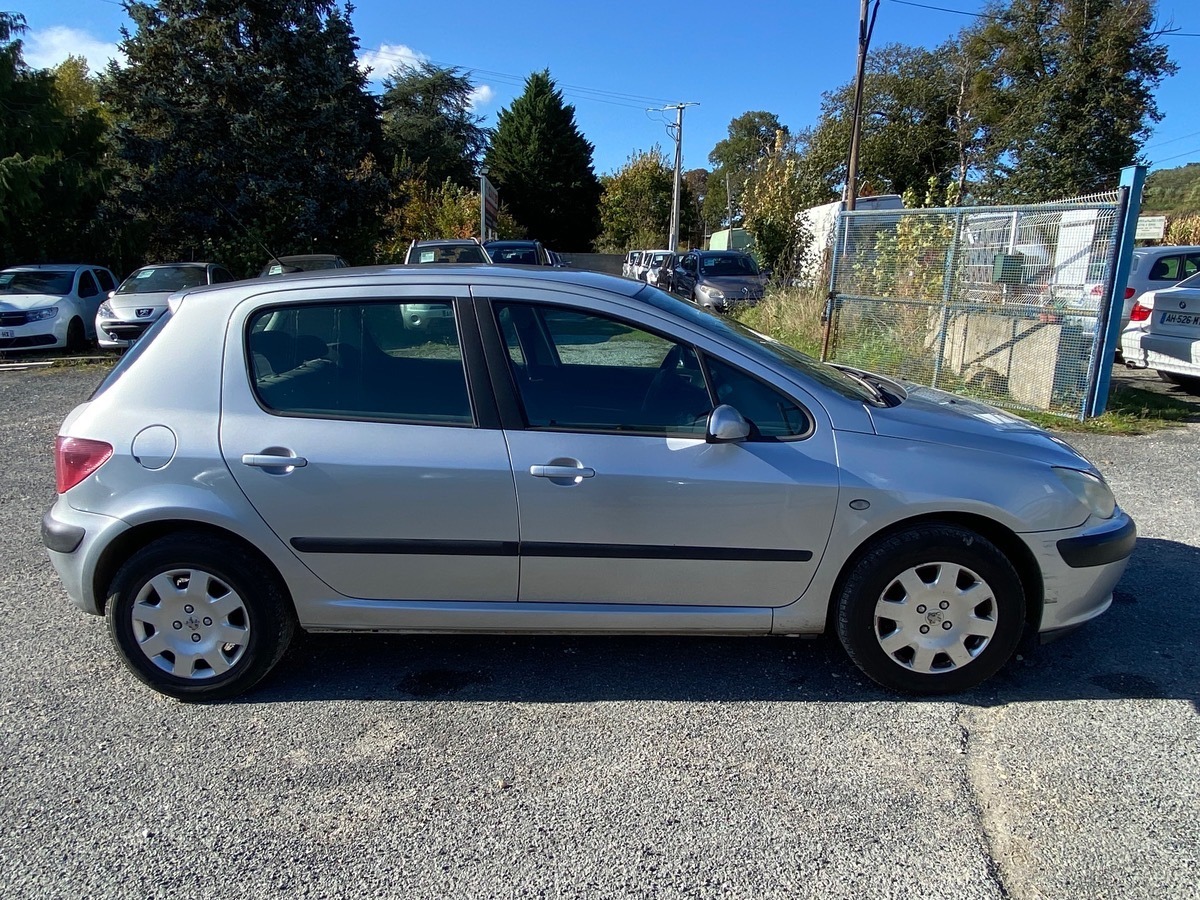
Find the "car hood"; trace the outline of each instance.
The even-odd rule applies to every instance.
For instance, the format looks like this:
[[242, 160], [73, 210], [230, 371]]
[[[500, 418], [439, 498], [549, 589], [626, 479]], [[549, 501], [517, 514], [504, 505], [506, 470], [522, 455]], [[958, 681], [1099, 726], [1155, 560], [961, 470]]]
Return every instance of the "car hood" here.
[[751, 293], [761, 293], [763, 286], [763, 282], [759, 276], [721, 276], [717, 277], [702, 277], [699, 283], [717, 288], [723, 292], [740, 293], [744, 287]]
[[167, 301], [173, 292], [146, 292], [144, 293], [130, 293], [124, 294], [116, 293], [106, 301], [114, 312], [125, 313], [131, 313], [140, 308], [164, 309], [167, 305]]
[[22, 311], [49, 307], [64, 302], [70, 298], [49, 294], [5, 294], [0, 296], [0, 311]]
[[908, 397], [896, 407], [871, 407], [870, 412], [876, 433], [885, 436], [924, 442], [958, 446], [979, 451], [1007, 453], [1041, 461], [1047, 464], [1087, 470], [1099, 475], [1095, 467], [1065, 441], [1024, 419], [974, 400], [924, 386], [904, 384]]

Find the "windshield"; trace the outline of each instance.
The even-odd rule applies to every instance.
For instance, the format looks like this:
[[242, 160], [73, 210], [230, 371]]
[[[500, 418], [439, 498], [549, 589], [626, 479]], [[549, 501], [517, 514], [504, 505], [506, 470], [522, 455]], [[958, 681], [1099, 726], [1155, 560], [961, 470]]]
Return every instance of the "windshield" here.
[[494, 263], [538, 265], [537, 254], [535, 248], [511, 247], [500, 247], [492, 248], [488, 247]]
[[669, 255], [668, 253], [662, 253], [660, 254], [655, 254], [652, 258], [650, 265], [653, 267], [660, 267], [665, 262]]
[[418, 244], [415, 248], [409, 262], [422, 264], [433, 263], [484, 263], [488, 261], [484, 255], [483, 250], [479, 245], [472, 244], [458, 245], [444, 245], [422, 246]]
[[147, 267], [139, 270], [125, 280], [117, 290], [116, 294], [131, 294], [172, 292], [187, 288], [205, 285], [207, 281], [205, 268], [196, 266], [162, 266], [160, 267]]
[[648, 285], [636, 294], [637, 299], [681, 317], [708, 331], [718, 333], [725, 339], [751, 356], [762, 357], [765, 353], [773, 361], [846, 397], [876, 404], [878, 399], [871, 389], [842, 372], [768, 336], [759, 333], [726, 316], [706, 312]]
[[732, 276], [759, 275], [758, 268], [751, 257], [739, 255], [740, 256], [700, 256], [700, 270], [703, 275], [710, 276]]
[[71, 292], [74, 279], [74, 271], [39, 270], [39, 271], [0, 272], [0, 294], [43, 294], [63, 296]]

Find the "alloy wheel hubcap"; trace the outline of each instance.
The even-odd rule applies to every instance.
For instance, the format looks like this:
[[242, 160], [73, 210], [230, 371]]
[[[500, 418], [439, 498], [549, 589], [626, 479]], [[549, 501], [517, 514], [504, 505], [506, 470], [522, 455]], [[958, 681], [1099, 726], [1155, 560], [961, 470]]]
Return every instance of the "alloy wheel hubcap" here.
[[994, 637], [997, 621], [996, 599], [991, 588], [978, 574], [963, 566], [948, 562], [933, 562], [907, 569], [890, 583], [876, 603], [874, 619], [875, 634], [880, 646], [892, 661], [915, 672], [934, 675], [957, 670], [971, 662], [981, 654]]
[[203, 570], [186, 568], [168, 570], [157, 575], [143, 585], [132, 606], [132, 621], [134, 637], [141, 652], [156, 666], [169, 674], [191, 680], [207, 680], [225, 673], [241, 659], [245, 652], [250, 632], [248, 615], [242, 599], [226, 582]]

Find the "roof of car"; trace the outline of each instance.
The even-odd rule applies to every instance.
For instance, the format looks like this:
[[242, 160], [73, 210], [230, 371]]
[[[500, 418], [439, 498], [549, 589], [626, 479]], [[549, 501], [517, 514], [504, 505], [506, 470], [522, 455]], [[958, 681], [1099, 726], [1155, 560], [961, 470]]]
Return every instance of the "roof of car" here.
[[286, 289], [290, 287], [309, 289], [343, 286], [356, 282], [370, 282], [375, 279], [433, 284], [441, 283], [454, 284], [466, 281], [476, 284], [526, 283], [533, 281], [600, 290], [631, 297], [648, 288], [646, 284], [615, 276], [567, 268], [446, 263], [415, 265], [396, 264], [306, 271], [285, 274], [271, 279], [269, 288], [263, 288], [264, 282], [256, 280], [191, 288], [180, 291], [181, 296], [197, 292], [234, 292], [244, 296], [243, 292]]
[[210, 262], [166, 262], [162, 263], [156, 263], [148, 264], [138, 267], [138, 270], [156, 268], [187, 268], [206, 267], [212, 265], [219, 265], [221, 264]]
[[502, 247], [534, 247], [541, 243], [535, 240], [527, 239], [504, 239], [502, 240], [493, 240], [485, 242], [484, 246], [487, 247], [497, 246]]
[[473, 238], [459, 238], [455, 239], [422, 239], [412, 242], [417, 246], [434, 246], [457, 245], [467, 245], [478, 246], [479, 242]]
[[101, 269], [106, 267], [94, 264], [62, 263], [64, 264], [25, 264], [8, 267], [0, 271], [6, 272], [43, 271], [76, 271], [80, 269]]
[[339, 258], [337, 254], [319, 253], [321, 254], [307, 254], [289, 255], [277, 257], [272, 257], [273, 261], [284, 263], [307, 260], [335, 260]]

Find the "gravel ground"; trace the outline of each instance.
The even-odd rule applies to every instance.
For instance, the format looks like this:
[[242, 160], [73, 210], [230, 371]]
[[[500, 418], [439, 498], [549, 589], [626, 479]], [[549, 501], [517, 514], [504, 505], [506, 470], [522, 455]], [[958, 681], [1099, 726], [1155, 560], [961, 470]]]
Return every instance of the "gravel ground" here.
[[831, 640], [312, 636], [300, 642], [265, 685], [241, 702], [218, 706], [185, 706], [144, 690], [117, 662], [102, 622], [71, 608], [40, 545], [37, 524], [53, 493], [51, 441], [65, 413], [92, 390], [103, 370], [77, 367], [0, 374], [0, 446], [9, 462], [0, 485], [0, 648], [0, 897], [178, 897], [206, 895], [316, 897], [742, 897], [1153, 898], [1200, 897], [1200, 693], [1198, 685], [1200, 482], [1194, 458], [1200, 424], [1141, 438], [1072, 437], [1109, 475], [1119, 498], [1138, 520], [1142, 540], [1110, 612], [1090, 627], [1024, 655], [982, 689], [949, 702], [898, 700], [864, 682]]

